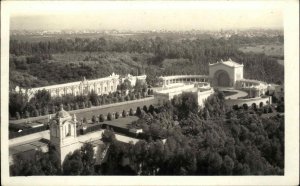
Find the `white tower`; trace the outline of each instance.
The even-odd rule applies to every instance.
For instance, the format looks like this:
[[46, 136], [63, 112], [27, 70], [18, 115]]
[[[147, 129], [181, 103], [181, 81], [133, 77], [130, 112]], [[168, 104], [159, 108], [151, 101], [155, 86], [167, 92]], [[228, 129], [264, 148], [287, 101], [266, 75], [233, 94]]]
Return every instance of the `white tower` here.
[[50, 139], [51, 143], [55, 146], [60, 156], [60, 160], [62, 164], [64, 160], [66, 156], [66, 155], [72, 152], [80, 147], [80, 145], [77, 139], [76, 122], [77, 122], [75, 113], [73, 117], [67, 112], [64, 110], [62, 106], [59, 112], [57, 112], [50, 122]]

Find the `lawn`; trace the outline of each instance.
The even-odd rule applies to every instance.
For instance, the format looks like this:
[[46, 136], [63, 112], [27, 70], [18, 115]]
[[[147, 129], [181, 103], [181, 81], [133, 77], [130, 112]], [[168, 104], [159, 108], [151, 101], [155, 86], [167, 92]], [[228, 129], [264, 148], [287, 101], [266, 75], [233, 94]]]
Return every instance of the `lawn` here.
[[106, 120], [104, 122], [94, 123], [96, 124], [92, 123], [89, 123], [87, 127], [91, 127], [92, 126], [101, 124], [105, 124], [118, 127], [128, 129], [128, 125], [132, 123], [133, 122], [138, 120], [138, 117], [136, 116], [128, 116], [124, 118], [121, 115], [118, 119], [114, 119], [110, 121]]
[[272, 56], [283, 57], [284, 55], [284, 49], [283, 45], [279, 45], [273, 44], [275, 45], [265, 45], [249, 46], [245, 46], [238, 49], [246, 53], [252, 52], [255, 53], [264, 53], [265, 55]]

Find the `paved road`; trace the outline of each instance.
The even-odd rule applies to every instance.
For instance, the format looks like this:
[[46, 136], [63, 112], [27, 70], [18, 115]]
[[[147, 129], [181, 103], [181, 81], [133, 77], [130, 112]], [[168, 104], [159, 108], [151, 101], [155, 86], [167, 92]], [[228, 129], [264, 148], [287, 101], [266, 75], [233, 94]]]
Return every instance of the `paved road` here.
[[[147, 98], [131, 101], [124, 102], [113, 104], [106, 105], [95, 107], [70, 111], [69, 112], [72, 116], [72, 114], [76, 114], [78, 120], [85, 117], [88, 119], [95, 115], [103, 114], [106, 115], [110, 112], [117, 112], [117, 111], [121, 114], [123, 110], [125, 110], [129, 111], [131, 107], [135, 111], [138, 106], [142, 108], [145, 104], [148, 108], [152, 103], [152, 105], [156, 105], [157, 103], [154, 97], [150, 97], [148, 98]], [[39, 121], [44, 122], [42, 121], [47, 121], [48, 117], [48, 115], [44, 116], [34, 117], [31, 118], [18, 120], [10, 120], [9, 123], [14, 124], [23, 124], [27, 121], [31, 121], [31, 122], [35, 121]]]

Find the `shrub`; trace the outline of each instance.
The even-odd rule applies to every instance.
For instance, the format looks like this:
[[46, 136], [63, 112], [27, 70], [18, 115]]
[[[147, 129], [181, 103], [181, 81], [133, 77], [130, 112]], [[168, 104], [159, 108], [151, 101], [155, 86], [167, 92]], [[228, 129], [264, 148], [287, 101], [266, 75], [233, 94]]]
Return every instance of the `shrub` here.
[[231, 107], [235, 110], [238, 110], [239, 109], [238, 105], [233, 105], [233, 107]]
[[86, 117], [83, 118], [83, 123], [88, 123], [88, 122]]
[[42, 111], [43, 115], [48, 115], [49, 114], [48, 109], [49, 108], [45, 107], [43, 109], [43, 113]]
[[141, 99], [141, 94], [142, 93], [138, 92], [136, 97], [138, 98], [136, 99]]
[[260, 102], [259, 104], [259, 108], [262, 108], [264, 104], [262, 103], [264, 102]]
[[134, 115], [134, 112], [132, 108], [130, 108], [129, 115], [132, 116]]
[[268, 112], [268, 108], [264, 107], [263, 112], [263, 113], [267, 114]]
[[142, 97], [144, 98], [147, 97], [147, 91], [146, 91], [142, 93]]
[[100, 122], [104, 122], [105, 120], [104, 115], [102, 114], [99, 115], [99, 120]]
[[33, 115], [34, 117], [38, 117], [39, 115], [39, 111], [36, 109], [34, 109]]
[[243, 108], [244, 110], [248, 110], [248, 105], [247, 104], [243, 104]]
[[268, 112], [271, 113], [273, 113], [273, 109], [269, 106], [268, 108]]
[[95, 115], [93, 115], [92, 120], [93, 123], [96, 123], [97, 121], [97, 119]]
[[132, 94], [132, 100], [136, 100], [136, 98], [135, 94]]
[[86, 107], [85, 102], [82, 102], [82, 108], [84, 109]]
[[120, 117], [120, 113], [118, 112], [116, 112], [115, 115], [115, 119], [118, 119]]
[[74, 106], [74, 110], [78, 110], [79, 108], [79, 106], [77, 102], [76, 102]]
[[143, 109], [146, 113], [148, 113], [148, 109], [146, 105], [145, 106], [144, 104]]
[[256, 103], [253, 103], [252, 105], [252, 109], [255, 111], [257, 111], [257, 107]]
[[54, 106], [52, 106], [51, 111], [51, 112], [53, 115], [56, 111], [56, 107]]
[[90, 101], [88, 101], [88, 108], [91, 108], [92, 106], [92, 102]]
[[111, 121], [113, 118], [112, 119], [112, 114], [109, 112], [107, 116], [107, 120]]
[[16, 119], [19, 120], [21, 118], [19, 112], [15, 112], [17, 113], [14, 115], [16, 115]]
[[152, 115], [154, 111], [154, 106], [151, 104], [149, 107], [148, 111], [149, 111]]
[[69, 103], [68, 102], [66, 109], [68, 111], [72, 110], [71, 109], [71, 107]]
[[141, 108], [139, 107], [137, 107], [136, 114], [138, 116], [142, 115], [141, 114]]
[[123, 110], [122, 115], [122, 117], [126, 117], [126, 115], [127, 115], [125, 110]]
[[115, 140], [115, 135], [113, 131], [114, 130], [105, 129], [103, 133], [102, 134], [102, 141], [108, 143], [109, 143]]

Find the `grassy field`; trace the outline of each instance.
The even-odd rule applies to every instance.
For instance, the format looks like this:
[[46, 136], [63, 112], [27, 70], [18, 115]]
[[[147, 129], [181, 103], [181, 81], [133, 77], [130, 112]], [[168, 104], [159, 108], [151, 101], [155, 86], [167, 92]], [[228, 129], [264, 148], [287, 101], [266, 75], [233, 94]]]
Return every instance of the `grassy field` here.
[[90, 127], [95, 125], [106, 124], [112, 126], [114, 126], [122, 128], [127, 128], [125, 129], [129, 128], [129, 125], [133, 122], [138, 120], [139, 118], [136, 116], [128, 116], [124, 118], [121, 115], [118, 119], [114, 119], [110, 121], [106, 121], [93, 124], [92, 122], [89, 123], [87, 127]]
[[282, 45], [278, 45], [274, 44], [275, 45], [265, 45], [249, 46], [245, 46], [238, 49], [246, 53], [251, 53], [249, 52], [258, 53], [264, 53], [266, 55], [270, 56], [283, 57], [284, 55], [284, 47]]

